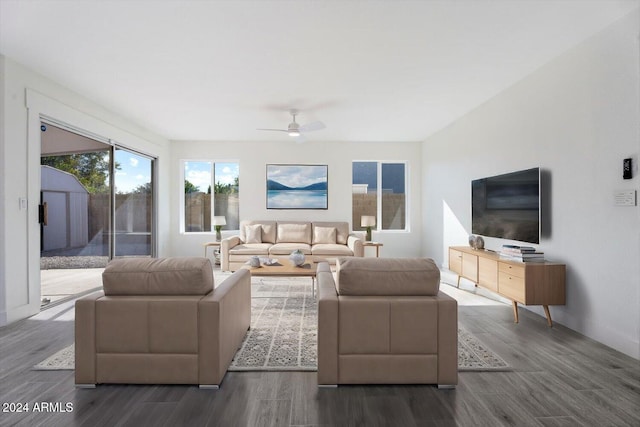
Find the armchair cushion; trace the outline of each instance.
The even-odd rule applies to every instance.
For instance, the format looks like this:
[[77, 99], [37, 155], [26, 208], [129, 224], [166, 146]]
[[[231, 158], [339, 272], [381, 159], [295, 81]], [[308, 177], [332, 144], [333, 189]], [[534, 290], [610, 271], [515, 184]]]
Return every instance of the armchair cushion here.
[[129, 258], [115, 259], [109, 262], [102, 275], [104, 292], [106, 296], [123, 295], [204, 295], [212, 291], [214, 287], [213, 273], [211, 263], [208, 258], [190, 257], [182, 258]]
[[368, 258], [339, 258], [336, 264], [337, 279], [336, 284], [339, 295], [384, 296], [436, 296], [439, 290], [440, 272], [434, 261], [428, 258], [402, 259]]

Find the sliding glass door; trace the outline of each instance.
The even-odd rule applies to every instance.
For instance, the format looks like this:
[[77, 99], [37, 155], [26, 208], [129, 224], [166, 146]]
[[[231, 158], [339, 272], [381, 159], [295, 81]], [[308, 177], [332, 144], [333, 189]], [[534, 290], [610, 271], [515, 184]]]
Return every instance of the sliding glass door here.
[[114, 232], [113, 257], [138, 256], [154, 256], [153, 230], [154, 218], [153, 184], [154, 162], [152, 158], [116, 146], [114, 150], [114, 186], [113, 203], [115, 207], [113, 227]]

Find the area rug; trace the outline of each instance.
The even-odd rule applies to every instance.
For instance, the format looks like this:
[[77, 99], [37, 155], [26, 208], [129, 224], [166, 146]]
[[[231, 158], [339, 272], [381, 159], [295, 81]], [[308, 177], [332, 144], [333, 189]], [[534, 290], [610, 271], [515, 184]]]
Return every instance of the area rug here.
[[[317, 301], [310, 296], [301, 291], [302, 296], [276, 297], [252, 297], [252, 310], [251, 327], [246, 336], [229, 369], [231, 371], [317, 371]], [[458, 328], [458, 363], [459, 371], [508, 371], [512, 368], [498, 355], [465, 329]], [[56, 353], [33, 368], [39, 370], [74, 370], [74, 349], [72, 345]], [[271, 291], [266, 288], [260, 291], [266, 295]], [[294, 287], [292, 294], [299, 293]]]
[[229, 368], [230, 371], [282, 371], [286, 370], [307, 371], [317, 371], [317, 301], [309, 296], [304, 295], [300, 297], [281, 298], [277, 297], [265, 298], [252, 298], [251, 327], [246, 336], [240, 349], [236, 354]]

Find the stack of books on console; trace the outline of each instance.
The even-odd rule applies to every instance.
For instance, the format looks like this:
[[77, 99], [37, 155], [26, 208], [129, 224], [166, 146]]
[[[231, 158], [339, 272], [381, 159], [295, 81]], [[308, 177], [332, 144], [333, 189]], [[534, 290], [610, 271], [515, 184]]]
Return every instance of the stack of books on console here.
[[501, 250], [499, 254], [503, 258], [516, 261], [525, 262], [543, 262], [545, 261], [543, 252], [538, 252], [535, 248], [526, 246], [508, 245], [503, 245]]

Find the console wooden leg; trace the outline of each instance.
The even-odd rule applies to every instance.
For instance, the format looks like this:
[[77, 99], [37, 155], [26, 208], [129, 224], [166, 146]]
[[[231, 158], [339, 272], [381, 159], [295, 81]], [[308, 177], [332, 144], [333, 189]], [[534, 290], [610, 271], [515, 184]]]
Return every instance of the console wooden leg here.
[[457, 282], [457, 286], [459, 289], [460, 280], [461, 276], [459, 275], [458, 274]]
[[514, 301], [512, 302], [514, 315], [515, 323], [519, 323], [518, 308], [517, 303], [518, 302]]
[[553, 325], [548, 305], [543, 305], [543, 308], [546, 316], [547, 322], [549, 327], [552, 327]]

